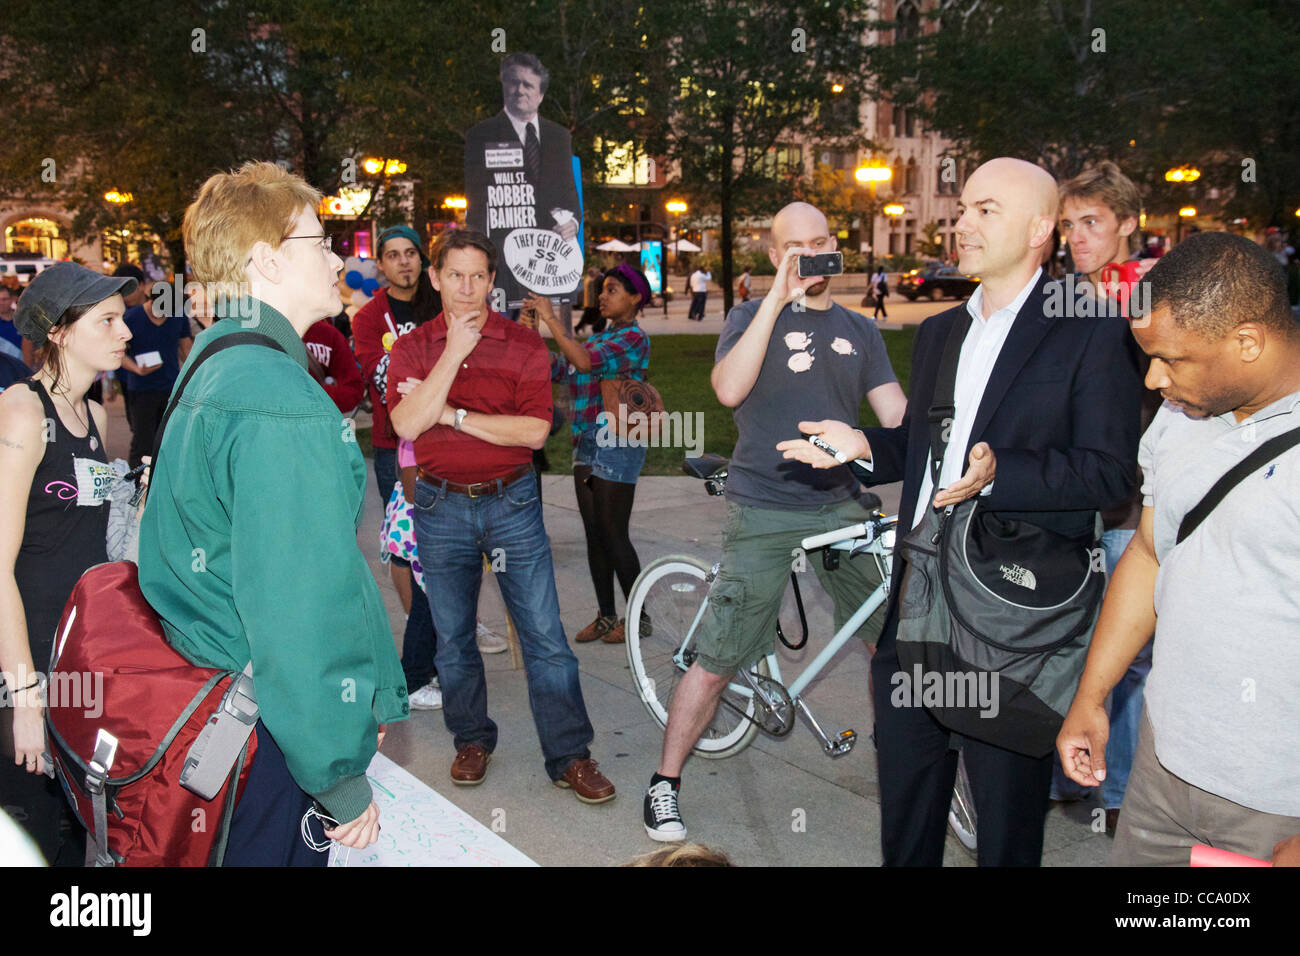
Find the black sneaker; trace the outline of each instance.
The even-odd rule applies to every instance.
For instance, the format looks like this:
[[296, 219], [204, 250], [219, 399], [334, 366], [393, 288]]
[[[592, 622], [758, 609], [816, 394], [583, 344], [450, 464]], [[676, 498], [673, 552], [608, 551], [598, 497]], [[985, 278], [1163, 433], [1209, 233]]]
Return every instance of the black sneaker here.
[[644, 802], [644, 824], [647, 835], [653, 840], [661, 842], [678, 842], [686, 840], [686, 829], [678, 811], [677, 789], [667, 780], [663, 780], [647, 789]]

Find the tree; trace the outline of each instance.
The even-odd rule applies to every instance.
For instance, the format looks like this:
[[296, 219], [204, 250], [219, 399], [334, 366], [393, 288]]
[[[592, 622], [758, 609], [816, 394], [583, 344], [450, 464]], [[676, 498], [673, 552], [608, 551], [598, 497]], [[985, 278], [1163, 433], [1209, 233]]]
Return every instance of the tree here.
[[[1300, 157], [1293, 148], [1300, 130], [1300, 98], [1293, 63], [1300, 30], [1293, 5], [1282, 0], [1168, 0], [1136, 10], [1122, 0], [939, 0], [916, 21], [905, 15], [915, 4], [900, 4], [897, 19], [875, 21], [883, 41], [868, 51], [872, 93], [916, 112], [928, 126], [954, 142], [953, 153], [977, 161], [1008, 154], [1038, 162], [1059, 178], [1074, 175], [1087, 163], [1110, 158], [1141, 184], [1163, 213], [1196, 193], [1166, 187], [1162, 173], [1171, 166], [1199, 162], [1207, 173], [1198, 189], [1229, 194], [1224, 210], [1276, 221], [1300, 194]], [[1242, 181], [1242, 159], [1255, 158], [1256, 182]]]
[[[859, 143], [858, 112], [863, 52], [861, 41], [870, 5], [860, 0], [830, 0], [814, 5], [797, 6], [773, 0], [753, 0], [742, 8], [717, 0], [683, 0], [656, 6], [657, 35], [667, 37], [665, 77], [669, 85], [668, 155], [680, 164], [680, 182], [695, 209], [715, 208], [718, 214], [724, 306], [729, 310], [733, 299], [733, 222], [740, 217], [772, 212], [791, 198], [805, 168], [796, 144], [815, 142], [850, 147]], [[844, 87], [840, 94], [832, 90], [833, 79]]]

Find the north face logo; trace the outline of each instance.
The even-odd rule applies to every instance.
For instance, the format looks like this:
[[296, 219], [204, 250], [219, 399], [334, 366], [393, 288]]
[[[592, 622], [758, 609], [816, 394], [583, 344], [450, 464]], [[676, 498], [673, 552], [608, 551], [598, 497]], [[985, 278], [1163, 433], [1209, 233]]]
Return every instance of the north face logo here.
[[1031, 590], [1036, 590], [1037, 585], [1035, 576], [1031, 570], [1017, 565], [1001, 565], [999, 569], [1003, 577], [1009, 582]]

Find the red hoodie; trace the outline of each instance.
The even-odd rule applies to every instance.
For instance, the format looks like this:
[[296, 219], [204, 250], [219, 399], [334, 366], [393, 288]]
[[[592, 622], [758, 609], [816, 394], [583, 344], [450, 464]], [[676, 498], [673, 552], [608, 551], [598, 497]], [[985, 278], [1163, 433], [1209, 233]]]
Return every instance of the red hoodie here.
[[[371, 400], [373, 424], [371, 440], [373, 447], [393, 449], [397, 448], [398, 440], [390, 426], [385, 392], [376, 382], [376, 373], [386, 381], [389, 351], [397, 338], [410, 332], [416, 327], [413, 321], [399, 325], [390, 308], [386, 289], [378, 289], [371, 300], [352, 317], [353, 349]], [[386, 334], [393, 336], [385, 349], [384, 338]]]

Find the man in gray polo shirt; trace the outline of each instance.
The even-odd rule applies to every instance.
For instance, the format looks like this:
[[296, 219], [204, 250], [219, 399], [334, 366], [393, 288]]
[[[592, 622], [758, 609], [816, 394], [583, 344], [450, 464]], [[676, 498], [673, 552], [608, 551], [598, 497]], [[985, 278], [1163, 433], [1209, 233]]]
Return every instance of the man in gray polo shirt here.
[[[866, 520], [868, 514], [858, 500], [859, 484], [846, 466], [821, 471], [785, 458], [775, 445], [783, 439], [800, 437], [798, 422], [831, 418], [855, 422], [864, 396], [883, 424], [891, 428], [902, 420], [907, 400], [894, 375], [881, 334], [873, 323], [831, 301], [829, 278], [797, 276], [797, 257], [832, 252], [837, 246], [822, 212], [800, 201], [784, 207], [773, 220], [770, 259], [778, 271], [765, 299], [740, 304], [731, 310], [718, 343], [711, 383], [720, 402], [734, 408], [739, 437], [730, 462], [727, 488], [728, 512], [720, 574], [709, 594], [708, 608], [694, 636], [698, 657], [674, 692], [658, 772], [653, 775], [643, 804], [646, 834], [658, 841], [681, 841], [687, 835], [676, 806], [683, 764], [715, 713], [719, 698], [740, 667], [750, 665], [774, 648], [776, 620], [794, 557], [803, 538]], [[834, 600], [836, 628], [841, 627], [880, 583], [874, 562], [846, 558], [834, 573], [824, 573], [819, 561], [812, 565]], [[871, 642], [879, 635], [882, 615], [869, 619], [858, 634]]]
[[1186, 865], [1194, 843], [1269, 859], [1285, 839], [1300, 832], [1300, 557], [1300, 445], [1280, 453], [1241, 482], [1182, 543], [1176, 541], [1181, 520], [1223, 475], [1267, 440], [1300, 427], [1300, 329], [1288, 308], [1285, 273], [1265, 250], [1241, 236], [1208, 232], [1192, 236], [1163, 257], [1150, 272], [1151, 309], [1148, 321], [1134, 321], [1133, 334], [1152, 362], [1145, 383], [1166, 398], [1141, 443], [1139, 459], [1144, 475], [1141, 527], [1116, 567], [1094, 634], [1085, 672], [1057, 741], [1063, 767], [1076, 782], [1096, 787], [1105, 776], [1105, 746], [1109, 731], [1104, 699], [1154, 629], [1154, 652], [1138, 746], [1110, 862], [1114, 865]]

